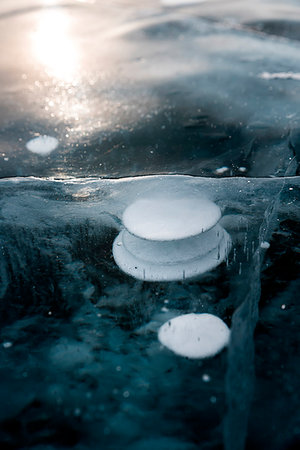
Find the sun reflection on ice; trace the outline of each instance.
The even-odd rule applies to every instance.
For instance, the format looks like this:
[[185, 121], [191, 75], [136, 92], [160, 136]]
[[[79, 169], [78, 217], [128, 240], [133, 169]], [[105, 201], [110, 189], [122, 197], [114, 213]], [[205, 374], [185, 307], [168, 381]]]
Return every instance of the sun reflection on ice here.
[[49, 119], [61, 123], [59, 134], [62, 144], [68, 146], [75, 140], [82, 131], [86, 119], [90, 114], [90, 105], [88, 99], [88, 88], [87, 81], [83, 82], [85, 75], [82, 70], [81, 61], [81, 47], [75, 29], [75, 19], [70, 13], [70, 9], [63, 6], [56, 0], [41, 0], [42, 6], [36, 17], [36, 25], [31, 35], [31, 50], [35, 66], [39, 72], [38, 78], [34, 84], [34, 88], [39, 92], [38, 97], [44, 104], [43, 108]]
[[[60, 142], [60, 152], [70, 149], [82, 142], [87, 142], [90, 136], [114, 125], [116, 108], [120, 108], [121, 103], [114, 89], [114, 80], [111, 82], [111, 72], [115, 73], [114, 60], [110, 53], [117, 51], [115, 41], [111, 50], [111, 41], [100, 35], [97, 39], [103, 39], [103, 45], [97, 48], [96, 59], [100, 62], [95, 69], [94, 65], [84, 63], [85, 61], [92, 62], [90, 57], [95, 51], [94, 46], [87, 52], [84, 46], [86, 37], [85, 32], [87, 26], [86, 17], [90, 17], [91, 11], [90, 7], [80, 6], [76, 8], [67, 8], [71, 3], [58, 0], [39, 0], [41, 7], [35, 14], [35, 26], [30, 35], [31, 40], [29, 49], [32, 62], [33, 76], [36, 77], [31, 89], [37, 102], [41, 107], [38, 112], [50, 123], [54, 126], [52, 134], [58, 137]], [[79, 3], [94, 3], [94, 0], [75, 0]], [[110, 89], [101, 88], [104, 83], [109, 83]], [[40, 134], [44, 135], [44, 130], [33, 130]], [[121, 121], [117, 116], [117, 125]]]
[[73, 83], [77, 80], [79, 71], [79, 55], [73, 38], [71, 32], [71, 18], [64, 9], [48, 8], [55, 5], [56, 1], [44, 1], [44, 5], [49, 7], [40, 12], [36, 31], [32, 34], [33, 42], [33, 46], [34, 54], [39, 63], [43, 66], [47, 75], [68, 83]]

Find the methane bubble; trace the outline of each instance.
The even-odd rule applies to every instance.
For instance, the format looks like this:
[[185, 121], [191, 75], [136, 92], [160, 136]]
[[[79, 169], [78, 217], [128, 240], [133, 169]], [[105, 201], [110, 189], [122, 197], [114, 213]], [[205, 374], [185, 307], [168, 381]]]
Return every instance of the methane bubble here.
[[159, 341], [166, 347], [178, 355], [194, 359], [212, 357], [218, 353], [228, 344], [230, 333], [228, 326], [222, 320], [216, 316], [208, 313], [198, 314], [191, 313], [179, 316], [166, 322], [159, 330], [158, 335]]
[[182, 239], [194, 236], [210, 229], [217, 223], [221, 216], [221, 212], [219, 207], [208, 199], [192, 198], [174, 198], [144, 199], [136, 201], [125, 210], [123, 217], [123, 223], [129, 232], [141, 238], [151, 240], [162, 241]]
[[42, 156], [46, 156], [48, 155], [55, 150], [58, 146], [58, 140], [54, 137], [49, 136], [45, 135], [41, 135], [28, 141], [26, 144], [26, 148], [31, 152]]

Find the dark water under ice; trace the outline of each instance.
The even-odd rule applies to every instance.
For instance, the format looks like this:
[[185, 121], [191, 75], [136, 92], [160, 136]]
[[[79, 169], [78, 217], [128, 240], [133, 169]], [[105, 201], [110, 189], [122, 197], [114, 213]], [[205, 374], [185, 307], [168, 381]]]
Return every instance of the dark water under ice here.
[[[175, 1], [142, 0], [83, 1], [2, 0], [0, 7], [0, 177], [0, 449], [124, 449], [128, 450], [261, 449], [293, 450], [300, 444], [299, 387], [299, 285], [300, 33], [299, 1], [207, 1], [174, 6]], [[233, 247], [227, 261], [198, 280], [163, 283], [140, 282], [120, 272], [112, 257], [112, 244], [121, 226], [124, 208], [142, 195], [150, 196], [158, 192], [205, 194], [222, 208], [222, 224], [232, 237]], [[159, 345], [156, 332], [167, 319], [189, 312], [209, 312], [222, 318], [232, 330], [229, 347], [213, 358], [195, 361], [177, 356]], [[30, 152], [25, 145], [31, 138], [45, 134], [57, 138], [60, 145], [47, 156]], [[271, 243], [267, 250], [260, 246], [263, 241]]]

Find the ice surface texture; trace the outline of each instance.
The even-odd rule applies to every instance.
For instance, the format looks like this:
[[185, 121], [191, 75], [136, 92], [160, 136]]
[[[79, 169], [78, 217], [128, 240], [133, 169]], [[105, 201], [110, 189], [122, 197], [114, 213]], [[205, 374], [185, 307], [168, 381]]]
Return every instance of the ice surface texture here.
[[[298, 49], [299, 35], [299, 2], [293, 0], [209, 1], [177, 9], [163, 7], [159, 0], [132, 0], [84, 2], [73, 1], [42, 4], [35, 0], [27, 8], [22, 0], [0, 2], [1, 32], [0, 53], [6, 56], [0, 59], [1, 84], [0, 93], [0, 125], [1, 133], [0, 176], [132, 176], [162, 173], [178, 173], [212, 177], [216, 170], [228, 167], [225, 176], [240, 175], [239, 167], [245, 167], [247, 176], [283, 176], [289, 158], [296, 153], [293, 136], [299, 133], [300, 57]], [[55, 151], [43, 158], [26, 150], [26, 144], [37, 133], [55, 137], [61, 144]]]

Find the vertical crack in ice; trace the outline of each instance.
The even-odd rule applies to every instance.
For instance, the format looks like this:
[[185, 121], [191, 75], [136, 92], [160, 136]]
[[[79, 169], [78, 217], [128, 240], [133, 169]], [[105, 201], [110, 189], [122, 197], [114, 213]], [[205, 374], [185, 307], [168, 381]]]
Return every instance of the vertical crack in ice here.
[[[255, 379], [255, 362], [254, 332], [259, 316], [258, 308], [261, 292], [261, 273], [263, 260], [266, 249], [260, 244], [269, 240], [276, 226], [278, 211], [281, 199], [281, 194], [284, 189], [286, 182], [284, 178], [282, 185], [274, 200], [265, 211], [264, 218], [259, 231], [259, 241], [251, 264], [249, 268], [249, 275], [243, 278], [249, 280], [247, 294], [244, 300], [234, 313], [232, 318], [231, 335], [231, 339], [229, 344], [227, 360], [228, 365], [225, 382], [225, 387], [227, 403], [227, 412], [224, 422], [224, 446], [225, 450], [244, 450], [247, 436], [248, 421], [254, 389]], [[289, 165], [284, 176], [290, 176], [295, 174], [295, 165], [293, 159]], [[237, 294], [244, 295], [244, 287], [238, 290]]]

